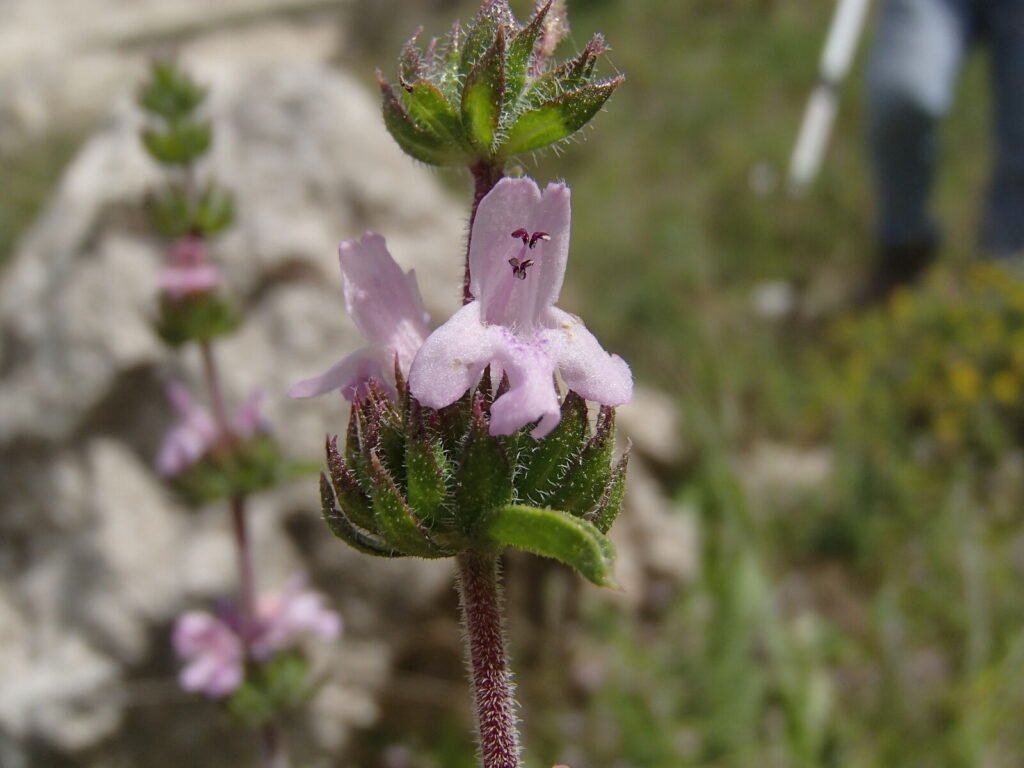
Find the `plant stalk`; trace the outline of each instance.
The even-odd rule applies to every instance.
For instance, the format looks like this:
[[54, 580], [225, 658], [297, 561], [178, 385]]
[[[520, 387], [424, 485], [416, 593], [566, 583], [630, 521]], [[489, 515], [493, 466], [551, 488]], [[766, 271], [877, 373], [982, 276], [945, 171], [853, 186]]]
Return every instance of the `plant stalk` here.
[[468, 550], [457, 557], [459, 595], [468, 654], [468, 663], [477, 722], [478, 741], [483, 768], [519, 768], [519, 740], [512, 677], [508, 663], [502, 615], [502, 601], [498, 575], [498, 563], [495, 555]]
[[464, 271], [463, 296], [463, 305], [467, 304], [474, 300], [470, 287], [470, 267], [469, 258], [473, 227], [480, 202], [505, 174], [503, 164], [483, 161], [470, 168], [474, 181], [474, 194], [470, 214]]
[[[256, 591], [253, 555], [249, 531], [245, 495], [235, 495], [229, 500], [239, 576], [239, 594], [240, 630], [244, 641], [246, 656], [255, 630], [256, 614]], [[200, 343], [205, 379], [222, 445], [230, 443], [234, 438], [224, 401], [217, 365], [212, 346], [207, 340]], [[260, 727], [258, 736], [261, 765], [265, 768], [289, 768], [290, 760], [278, 727], [274, 721], [268, 721]]]

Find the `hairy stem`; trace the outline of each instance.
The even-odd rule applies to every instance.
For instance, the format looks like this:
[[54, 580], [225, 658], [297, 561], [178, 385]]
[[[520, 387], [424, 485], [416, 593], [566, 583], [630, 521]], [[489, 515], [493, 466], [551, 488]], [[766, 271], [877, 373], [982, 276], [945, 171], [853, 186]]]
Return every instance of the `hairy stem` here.
[[470, 269], [469, 258], [473, 227], [480, 202], [504, 175], [504, 169], [503, 164], [482, 162], [470, 168], [474, 181], [474, 195], [470, 214], [464, 272], [463, 295], [463, 304], [467, 304], [474, 299], [470, 287]]
[[478, 740], [483, 768], [519, 768], [519, 743], [513, 685], [506, 652], [497, 559], [494, 555], [470, 551], [457, 556], [459, 592], [474, 702], [477, 718]]
[[290, 761], [278, 728], [272, 721], [261, 726], [260, 735], [262, 763], [265, 768], [289, 768]]

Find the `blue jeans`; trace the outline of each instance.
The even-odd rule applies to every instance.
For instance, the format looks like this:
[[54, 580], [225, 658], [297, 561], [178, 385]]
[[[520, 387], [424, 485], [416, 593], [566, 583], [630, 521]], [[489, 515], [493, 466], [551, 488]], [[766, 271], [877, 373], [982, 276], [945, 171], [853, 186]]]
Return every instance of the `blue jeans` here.
[[929, 212], [928, 199], [936, 171], [936, 121], [948, 110], [964, 57], [973, 40], [982, 39], [991, 47], [995, 135], [993, 171], [982, 222], [981, 247], [987, 254], [998, 257], [1024, 252], [1024, 0], [884, 0], [869, 67], [869, 134], [878, 209], [878, 236], [884, 247], [937, 241], [938, 229]]

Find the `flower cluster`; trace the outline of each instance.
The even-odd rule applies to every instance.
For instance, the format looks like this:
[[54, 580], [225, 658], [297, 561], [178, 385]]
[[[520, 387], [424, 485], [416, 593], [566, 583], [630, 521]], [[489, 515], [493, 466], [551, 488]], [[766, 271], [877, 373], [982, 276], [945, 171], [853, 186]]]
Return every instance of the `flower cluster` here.
[[246, 440], [266, 430], [268, 426], [260, 413], [260, 404], [264, 395], [259, 392], [252, 394], [235, 413], [230, 424], [230, 435], [223, 434], [209, 411], [194, 400], [186, 388], [178, 382], [171, 382], [166, 389], [167, 396], [176, 413], [177, 419], [165, 435], [158, 454], [156, 464], [158, 472], [165, 477], [171, 478], [179, 476], [208, 456], [219, 447], [225, 447], [231, 439]]
[[179, 676], [180, 685], [187, 691], [201, 693], [213, 699], [225, 698], [239, 688], [245, 678], [246, 662], [265, 663], [278, 654], [293, 648], [309, 636], [333, 641], [339, 636], [342, 626], [340, 616], [325, 606], [322, 594], [306, 589], [304, 577], [296, 576], [291, 579], [281, 591], [264, 595], [258, 600], [252, 626], [244, 626], [238, 608], [227, 605], [215, 615], [194, 610], [181, 616], [174, 627], [172, 642], [177, 653], [186, 663]]
[[[606, 534], [621, 505], [626, 458], [614, 463], [614, 407], [628, 402], [632, 394], [632, 375], [624, 360], [605, 351], [579, 318], [556, 308], [569, 250], [570, 192], [564, 184], [552, 184], [542, 191], [530, 178], [503, 179], [480, 201], [471, 235], [470, 286], [475, 298], [430, 334], [412, 273], [403, 273], [376, 234], [342, 244], [340, 256], [347, 310], [370, 342], [321, 375], [293, 386], [291, 395], [302, 397], [338, 390], [354, 402], [343, 456], [334, 439], [328, 442], [329, 476], [322, 476], [321, 489], [325, 518], [335, 534], [357, 549], [383, 556], [443, 557], [478, 548], [490, 550], [514, 546], [568, 562], [596, 583], [610, 583], [611, 553]], [[587, 400], [600, 405], [596, 429], [590, 430]], [[569, 389], [563, 397], [557, 378]]]

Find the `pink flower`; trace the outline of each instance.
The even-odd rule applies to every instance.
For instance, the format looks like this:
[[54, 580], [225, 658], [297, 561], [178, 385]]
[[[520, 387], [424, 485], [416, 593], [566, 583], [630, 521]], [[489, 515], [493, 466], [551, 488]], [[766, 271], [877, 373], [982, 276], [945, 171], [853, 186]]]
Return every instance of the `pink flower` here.
[[213, 265], [208, 262], [205, 244], [201, 238], [189, 236], [181, 239], [174, 243], [170, 250], [168, 262], [160, 275], [160, 291], [176, 301], [190, 295], [212, 291], [218, 287], [221, 280], [220, 271]]
[[244, 646], [237, 632], [225, 621], [207, 613], [193, 611], [185, 614], [178, 619], [173, 631], [172, 642], [177, 654], [187, 661], [179, 676], [179, 683], [185, 691], [202, 693], [211, 698], [221, 698], [233, 692], [242, 682], [244, 675]]
[[[179, 676], [179, 683], [186, 691], [202, 693], [214, 699], [229, 695], [242, 683], [245, 674], [246, 642], [237, 608], [228, 606], [217, 616], [203, 612], [192, 611], [181, 616], [175, 624], [172, 640], [176, 652], [186, 663]], [[279, 652], [293, 648], [307, 636], [330, 640], [337, 638], [341, 630], [341, 616], [325, 606], [322, 594], [306, 589], [304, 577], [292, 577], [281, 591], [261, 596], [257, 602], [255, 619], [248, 633], [248, 655], [256, 662], [267, 661]]]
[[[167, 432], [161, 445], [156, 462], [157, 471], [164, 477], [175, 477], [202, 459], [222, 438], [215, 420], [205, 408], [194, 401], [186, 388], [177, 382], [171, 382], [167, 387], [167, 395], [178, 417], [177, 421]], [[247, 438], [268, 428], [258, 409], [263, 398], [263, 393], [257, 392], [248, 397], [231, 420], [230, 428], [234, 437]]]
[[297, 639], [303, 636], [314, 636], [326, 640], [336, 639], [341, 632], [341, 620], [338, 614], [324, 605], [323, 594], [304, 589], [306, 580], [301, 576], [292, 577], [281, 591], [262, 596], [257, 606], [258, 626], [250, 646], [253, 657], [258, 660], [266, 659], [278, 652], [294, 645]]
[[346, 240], [339, 248], [339, 261], [343, 278], [346, 310], [369, 343], [346, 356], [322, 375], [295, 384], [289, 391], [290, 396], [296, 398], [310, 397], [338, 390], [350, 401], [361, 394], [364, 385], [371, 378], [385, 384], [393, 384], [396, 356], [401, 371], [407, 376], [415, 354], [429, 333], [427, 320], [413, 270], [404, 274], [388, 252], [383, 237], [373, 233], [366, 233], [361, 240]]
[[219, 431], [214, 420], [207, 410], [193, 400], [187, 389], [178, 382], [171, 382], [166, 389], [167, 396], [177, 414], [177, 421], [166, 433], [157, 457], [156, 465], [159, 473], [166, 477], [176, 476], [200, 460], [217, 441], [219, 437]]
[[608, 354], [578, 318], [555, 307], [566, 269], [570, 224], [570, 190], [563, 184], [551, 184], [542, 192], [532, 178], [502, 179], [480, 203], [473, 228], [470, 253], [471, 290], [476, 299], [459, 310], [424, 342], [411, 368], [410, 392], [423, 405], [437, 409], [451, 404], [476, 383], [486, 365], [499, 377], [507, 373], [511, 387], [491, 405], [490, 433], [503, 436], [539, 419], [532, 436], [539, 439], [548, 434], [560, 421], [560, 401], [553, 374], [558, 371], [567, 386], [586, 399], [610, 406], [622, 405], [632, 398], [631, 370], [619, 356]]

